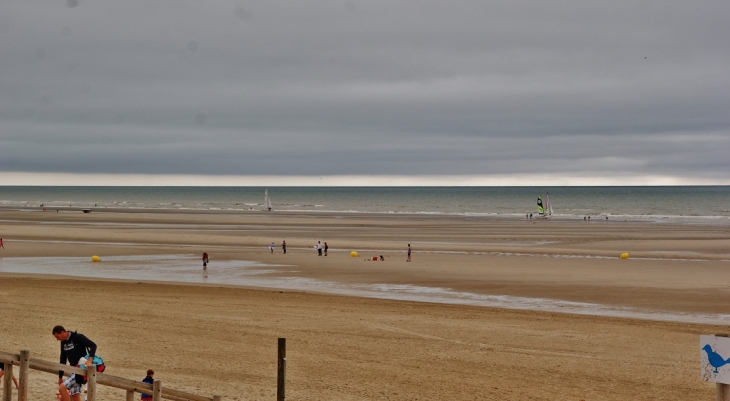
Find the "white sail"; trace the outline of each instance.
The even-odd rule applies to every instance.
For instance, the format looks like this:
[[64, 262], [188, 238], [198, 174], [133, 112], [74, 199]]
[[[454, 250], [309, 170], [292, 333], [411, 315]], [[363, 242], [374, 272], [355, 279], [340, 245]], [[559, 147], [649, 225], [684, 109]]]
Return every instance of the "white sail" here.
[[270, 211], [272, 210], [271, 201], [268, 194], [268, 190], [266, 188], [265, 193], [264, 206], [266, 210]]
[[546, 203], [545, 207], [546, 215], [552, 215], [553, 213], [552, 205], [551, 205], [549, 197], [549, 193], [546, 192]]

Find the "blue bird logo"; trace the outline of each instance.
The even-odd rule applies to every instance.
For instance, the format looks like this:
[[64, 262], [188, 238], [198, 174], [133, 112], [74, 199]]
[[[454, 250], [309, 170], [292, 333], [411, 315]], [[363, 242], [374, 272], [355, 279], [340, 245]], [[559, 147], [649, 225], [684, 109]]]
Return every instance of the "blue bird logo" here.
[[713, 373], [719, 373], [717, 369], [727, 364], [730, 364], [730, 358], [725, 359], [717, 353], [712, 350], [711, 346], [708, 344], [702, 348], [707, 354], [709, 363], [714, 369]]

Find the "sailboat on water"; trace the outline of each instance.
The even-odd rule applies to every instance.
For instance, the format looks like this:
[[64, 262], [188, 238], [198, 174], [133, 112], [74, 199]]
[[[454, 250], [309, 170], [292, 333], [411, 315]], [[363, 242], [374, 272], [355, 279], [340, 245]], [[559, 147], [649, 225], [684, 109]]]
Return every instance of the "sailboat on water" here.
[[546, 218], [552, 215], [553, 211], [552, 206], [549, 199], [549, 193], [546, 192], [544, 202], [541, 196], [538, 196], [537, 201], [537, 206], [540, 217]]
[[271, 211], [272, 209], [271, 202], [270, 198], [268, 194], [268, 190], [266, 189], [265, 188], [265, 193], [264, 206], [267, 211]]

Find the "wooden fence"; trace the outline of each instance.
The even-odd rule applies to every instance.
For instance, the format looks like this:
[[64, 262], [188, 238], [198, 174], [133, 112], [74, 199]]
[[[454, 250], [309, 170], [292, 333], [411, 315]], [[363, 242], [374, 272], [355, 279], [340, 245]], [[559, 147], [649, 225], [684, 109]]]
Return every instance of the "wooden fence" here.
[[211, 398], [163, 387], [161, 380], [154, 380], [154, 384], [148, 384], [103, 373], [96, 373], [96, 366], [92, 366], [85, 370], [67, 365], [31, 358], [29, 350], [22, 350], [19, 355], [0, 351], [0, 361], [5, 364], [4, 384], [2, 397], [2, 401], [10, 401], [12, 396], [14, 366], [19, 366], [19, 378], [18, 401], [28, 401], [29, 377], [29, 370], [32, 369], [57, 375], [59, 371], [63, 371], [67, 374], [80, 374], [88, 377], [86, 401], [98, 401], [97, 392], [97, 386], [101, 385], [126, 390], [126, 400], [131, 401], [135, 399], [135, 393], [141, 393], [152, 394], [152, 401], [158, 401], [165, 399], [176, 401], [221, 401], [221, 397], [216, 395]]

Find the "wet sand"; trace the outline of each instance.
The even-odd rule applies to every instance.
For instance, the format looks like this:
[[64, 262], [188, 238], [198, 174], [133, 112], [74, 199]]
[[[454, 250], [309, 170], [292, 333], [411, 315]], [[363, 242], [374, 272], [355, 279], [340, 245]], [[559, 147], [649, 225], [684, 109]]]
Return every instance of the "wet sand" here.
[[[7, 304], [2, 318], [3, 351], [28, 348], [37, 356], [55, 361], [59, 347], [49, 332], [55, 323], [79, 330], [98, 342], [112, 374], [141, 379], [150, 366], [164, 382], [180, 389], [239, 400], [274, 399], [276, 384], [276, 338], [288, 338], [287, 396], [291, 399], [392, 399], [530, 399], [563, 400], [709, 399], [714, 393], [714, 385], [699, 381], [698, 334], [729, 332], [728, 326], [669, 322], [328, 295], [293, 290], [232, 288], [222, 285], [188, 285], [69, 279], [2, 273], [0, 291]], [[207, 250], [211, 257], [210, 274], [214, 274], [217, 261], [247, 260], [276, 265], [269, 277], [295, 277], [349, 284], [409, 285], [486, 295], [538, 298], [597, 304], [674, 314], [729, 315], [730, 228], [670, 225], [635, 222], [516, 220], [434, 216], [265, 213], [47, 213], [4, 211], [0, 211], [0, 235], [6, 242], [1, 258], [149, 255], [198, 255]], [[55, 388], [53, 375], [37, 373], [30, 383], [36, 399], [42, 399]], [[330, 244], [329, 256], [318, 257], [312, 246], [319, 240]], [[414, 249], [413, 263], [405, 263], [405, 247], [410, 242]], [[364, 261], [368, 257], [383, 254], [385, 262]], [[287, 256], [280, 252], [284, 238], [289, 246]], [[277, 246], [274, 256], [266, 248], [273, 240]], [[617, 259], [622, 251], [632, 254], [629, 260]], [[361, 255], [355, 258], [348, 256], [353, 249]]]

